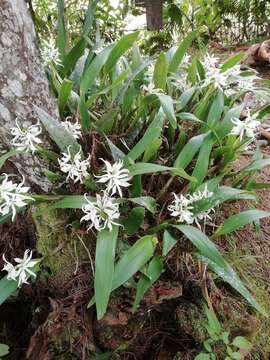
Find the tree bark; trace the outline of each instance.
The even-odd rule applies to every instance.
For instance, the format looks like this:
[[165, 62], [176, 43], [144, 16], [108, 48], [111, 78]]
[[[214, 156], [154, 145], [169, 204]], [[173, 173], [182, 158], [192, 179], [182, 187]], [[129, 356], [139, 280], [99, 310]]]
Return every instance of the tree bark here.
[[[15, 120], [17, 116], [23, 128], [37, 122], [37, 117], [34, 110], [34, 105], [38, 106], [45, 110], [46, 112], [59, 121], [59, 116], [56, 104], [49, 88], [45, 72], [43, 68], [39, 52], [33, 23], [28, 9], [24, 0], [1, 0], [0, 15], [0, 147], [4, 150], [9, 149], [11, 137], [10, 132], [10, 128], [15, 126]], [[24, 176], [29, 184], [36, 186], [44, 191], [50, 190], [50, 182], [44, 177], [43, 173], [44, 165], [38, 157], [34, 155], [28, 154], [17, 156], [11, 160], [20, 174]], [[48, 140], [44, 132], [42, 140], [46, 143]]]
[[163, 0], [146, 0], [146, 7], [147, 25], [147, 29], [150, 30], [160, 30], [163, 26]]

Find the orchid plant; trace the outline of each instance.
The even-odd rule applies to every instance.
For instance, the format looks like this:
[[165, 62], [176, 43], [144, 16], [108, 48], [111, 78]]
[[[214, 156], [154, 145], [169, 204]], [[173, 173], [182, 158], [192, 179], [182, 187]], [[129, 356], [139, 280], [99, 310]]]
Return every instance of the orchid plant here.
[[[266, 314], [265, 310], [254, 299], [213, 241], [217, 236], [224, 236], [249, 223], [256, 222], [270, 214], [259, 210], [248, 210], [226, 219], [223, 224], [217, 224], [214, 213], [223, 202], [241, 199], [256, 200], [250, 180], [256, 170], [270, 164], [270, 158], [258, 160], [258, 151], [250, 166], [237, 172], [233, 168], [233, 162], [249, 143], [255, 142], [261, 123], [270, 111], [266, 101], [270, 99], [270, 91], [254, 71], [239, 64], [244, 55], [238, 54], [221, 64], [218, 59], [210, 55], [200, 57], [186, 53], [197, 33], [190, 33], [181, 43], [166, 54], [162, 52], [154, 59], [142, 55], [136, 42], [140, 34], [134, 33], [123, 36], [119, 41], [104, 48], [97, 53], [88, 46], [83, 33], [81, 40], [85, 49], [78, 55], [72, 48], [61, 63], [54, 47], [44, 55], [52, 86], [60, 99], [60, 112], [64, 120], [59, 124], [41, 109], [37, 109], [37, 123], [23, 130], [17, 120], [17, 128], [11, 129], [12, 145], [19, 151], [30, 151], [38, 156], [41, 151], [41, 131], [47, 132], [59, 148], [56, 159], [50, 157], [50, 172], [56, 179], [54, 191], [61, 199], [48, 196], [45, 200], [51, 202], [54, 208], [67, 208], [80, 210], [74, 213], [86, 233], [96, 237], [96, 265], [99, 270], [95, 272], [94, 295], [88, 306], [96, 304], [98, 320], [104, 316], [112, 292], [134, 276], [137, 293], [134, 308], [135, 310], [145, 293], [162, 274], [166, 256], [177, 243], [178, 239], [184, 236], [192, 242], [200, 259], [214, 272], [246, 298], [259, 312]], [[12, 182], [9, 175], [3, 174], [0, 186], [0, 204], [1, 222], [14, 220], [17, 212], [42, 200], [34, 194], [29, 195], [29, 187], [24, 187], [24, 180], [18, 185]], [[17, 281], [19, 287], [25, 282], [35, 263], [31, 259], [32, 253], [26, 252], [23, 260], [15, 259], [18, 264], [14, 266], [5, 259], [4, 269], [9, 274], [0, 281], [0, 288], [9, 281]], [[248, 92], [265, 99], [264, 103], [254, 107], [245, 108], [244, 96]], [[127, 251], [116, 261], [117, 239], [127, 242]], [[98, 150], [87, 141], [92, 136], [98, 139]], [[155, 276], [151, 273], [155, 264]], [[59, 131], [53, 131], [57, 125]], [[66, 177], [63, 183], [63, 173]]]

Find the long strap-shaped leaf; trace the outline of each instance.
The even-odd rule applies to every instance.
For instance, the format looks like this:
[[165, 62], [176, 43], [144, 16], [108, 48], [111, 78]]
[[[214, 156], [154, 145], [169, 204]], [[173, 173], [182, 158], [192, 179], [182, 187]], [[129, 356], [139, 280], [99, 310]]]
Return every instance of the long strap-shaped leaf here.
[[137, 175], [141, 175], [151, 173], [162, 172], [169, 171], [176, 175], [180, 176], [186, 179], [191, 181], [195, 181], [196, 179], [188, 175], [183, 169], [170, 167], [157, 164], [147, 163], [137, 163], [127, 168], [129, 170], [130, 174], [134, 176]]
[[209, 265], [212, 269], [219, 276], [226, 282], [227, 282], [237, 291], [256, 309], [263, 315], [268, 316], [268, 315], [264, 308], [256, 301], [229, 264], [225, 260], [222, 256], [218, 249], [212, 241], [203, 233], [198, 229], [194, 227], [186, 225], [175, 225], [174, 227], [181, 231], [194, 245], [199, 251], [202, 256], [201, 259]]
[[[114, 274], [112, 287], [111, 291], [115, 290], [126, 282], [147, 263], [151, 258], [153, 256], [157, 241], [156, 237], [148, 235], [141, 238], [131, 247], [129, 249], [117, 263], [114, 269]], [[89, 303], [88, 308], [95, 304], [96, 299], [94, 296]]]
[[159, 138], [160, 134], [161, 134], [164, 122], [164, 115], [160, 110], [156, 116], [145, 132], [144, 135], [125, 157], [125, 162], [127, 162], [129, 158], [130, 159], [134, 161], [144, 152], [151, 142], [152, 142], [158, 138]]
[[112, 287], [113, 280], [114, 276], [114, 272], [115, 252], [118, 234], [119, 226], [114, 226], [111, 232], [106, 229], [99, 232], [97, 238], [96, 248], [95, 263], [95, 278], [94, 282], [97, 316], [98, 319], [101, 319], [106, 311]]
[[238, 214], [232, 215], [231, 217], [224, 221], [224, 222], [218, 229], [213, 236], [216, 237], [221, 235], [225, 235], [234, 231], [246, 225], [257, 221], [261, 219], [266, 217], [270, 217], [270, 212], [265, 211], [261, 210], [247, 210], [249, 211], [242, 212]]
[[196, 32], [192, 32], [187, 35], [187, 36], [181, 43], [175, 53], [169, 65], [168, 71], [172, 73], [176, 73], [181, 62], [186, 52], [186, 51], [196, 36]]

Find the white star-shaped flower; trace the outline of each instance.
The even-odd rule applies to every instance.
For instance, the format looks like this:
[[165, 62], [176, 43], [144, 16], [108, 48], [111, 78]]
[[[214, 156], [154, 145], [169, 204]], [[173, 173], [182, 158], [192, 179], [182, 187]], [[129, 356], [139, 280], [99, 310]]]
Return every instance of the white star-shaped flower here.
[[87, 170], [89, 166], [89, 164], [90, 154], [86, 160], [82, 160], [82, 156], [81, 151], [79, 151], [73, 156], [71, 155], [70, 150], [71, 146], [69, 146], [67, 150], [67, 153], [62, 153], [62, 158], [58, 160], [60, 166], [60, 170], [64, 173], [68, 173], [66, 180], [67, 181], [70, 179], [74, 181], [74, 183], [78, 182], [78, 180], [81, 184], [85, 178], [89, 176], [89, 174]]
[[35, 124], [30, 126], [27, 128], [21, 128], [19, 124], [18, 125], [18, 120], [17, 117], [15, 121], [17, 126], [12, 128], [11, 129], [11, 133], [14, 137], [11, 141], [11, 143], [17, 150], [26, 152], [30, 152], [34, 153], [37, 149], [37, 145], [42, 143], [42, 142], [38, 136], [42, 133], [42, 130], [41, 125], [39, 121]]
[[51, 65], [49, 64], [53, 63], [56, 65], [62, 66], [62, 63], [60, 58], [60, 54], [58, 49], [55, 45], [55, 43], [53, 39], [49, 39], [49, 41], [43, 41], [43, 45], [41, 51], [41, 55], [45, 65], [46, 66]]
[[29, 187], [23, 186], [25, 181], [24, 177], [20, 184], [15, 184], [9, 179], [7, 174], [3, 174], [4, 178], [0, 186], [0, 213], [3, 215], [7, 215], [12, 210], [12, 222], [16, 215], [17, 208], [21, 208], [27, 205], [27, 200], [34, 200], [31, 196], [26, 195], [29, 191]]
[[112, 166], [108, 161], [101, 159], [105, 164], [106, 169], [105, 167], [104, 174], [101, 176], [95, 176], [100, 180], [96, 181], [102, 183], [107, 183], [107, 191], [113, 195], [118, 192], [120, 196], [121, 198], [122, 196], [122, 192], [121, 187], [126, 187], [130, 186], [130, 183], [128, 182], [131, 178], [129, 170], [123, 168], [123, 162], [121, 161], [115, 162]]
[[250, 109], [248, 109], [247, 112], [247, 116], [245, 120], [241, 120], [237, 118], [234, 118], [231, 120], [234, 125], [230, 133], [230, 135], [234, 135], [239, 136], [240, 141], [242, 141], [243, 137], [246, 136], [249, 138], [253, 138], [255, 137], [257, 128], [261, 125], [260, 121], [256, 120], [252, 117], [250, 113]]
[[81, 126], [78, 122], [74, 123], [68, 120], [68, 117], [62, 124], [65, 128], [74, 138], [74, 139], [78, 139], [81, 138]]
[[28, 284], [27, 279], [30, 277], [28, 276], [32, 276], [36, 277], [36, 274], [31, 270], [30, 269], [34, 267], [38, 262], [40, 260], [32, 260], [32, 251], [28, 250], [27, 249], [24, 253], [24, 257], [22, 259], [18, 258], [13, 259], [17, 264], [18, 265], [14, 265], [7, 261], [4, 254], [3, 255], [3, 259], [5, 263], [3, 269], [1, 270], [4, 270], [8, 272], [7, 277], [8, 280], [11, 280], [18, 281], [18, 285], [19, 287], [23, 284]]
[[96, 194], [96, 201], [90, 201], [85, 194], [85, 198], [87, 203], [82, 206], [82, 210], [85, 214], [81, 219], [81, 221], [85, 221], [89, 222], [88, 231], [94, 227], [98, 231], [108, 228], [111, 232], [112, 228], [112, 225], [119, 225], [115, 220], [119, 219], [120, 215], [119, 210], [119, 204], [115, 202], [115, 199], [111, 198], [105, 190], [103, 196]]
[[180, 223], [184, 222], [188, 224], [192, 224], [194, 220], [194, 217], [192, 211], [193, 207], [190, 202], [188, 198], [187, 198], [183, 195], [178, 196], [174, 193], [173, 192], [174, 198], [174, 200], [170, 206], [168, 206], [168, 210], [171, 212], [171, 216], [179, 218], [177, 219]]

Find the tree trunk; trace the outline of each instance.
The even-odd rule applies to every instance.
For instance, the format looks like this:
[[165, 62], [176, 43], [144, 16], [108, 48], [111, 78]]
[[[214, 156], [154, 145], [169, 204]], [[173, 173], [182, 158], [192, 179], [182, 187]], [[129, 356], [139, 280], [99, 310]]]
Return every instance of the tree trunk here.
[[147, 29], [150, 30], [160, 30], [163, 26], [163, 0], [146, 0], [146, 7], [147, 25]]
[[[1, 0], [0, 15], [0, 126], [0, 138], [2, 150], [7, 150], [10, 146], [11, 135], [10, 134], [10, 128], [15, 126], [15, 122], [16, 116], [24, 128], [37, 121], [37, 116], [34, 110], [34, 105], [39, 106], [56, 119], [60, 119], [55, 101], [49, 89], [48, 83], [45, 72], [42, 66], [33, 24], [29, 11], [24, 0]], [[48, 191], [50, 187], [50, 183], [44, 177], [43, 172], [44, 164], [42, 164], [41, 159], [34, 155], [28, 154], [24, 156], [19, 155], [11, 159], [19, 173], [25, 177], [28, 183], [37, 187], [44, 191]], [[45, 133], [42, 140], [47, 141]]]

